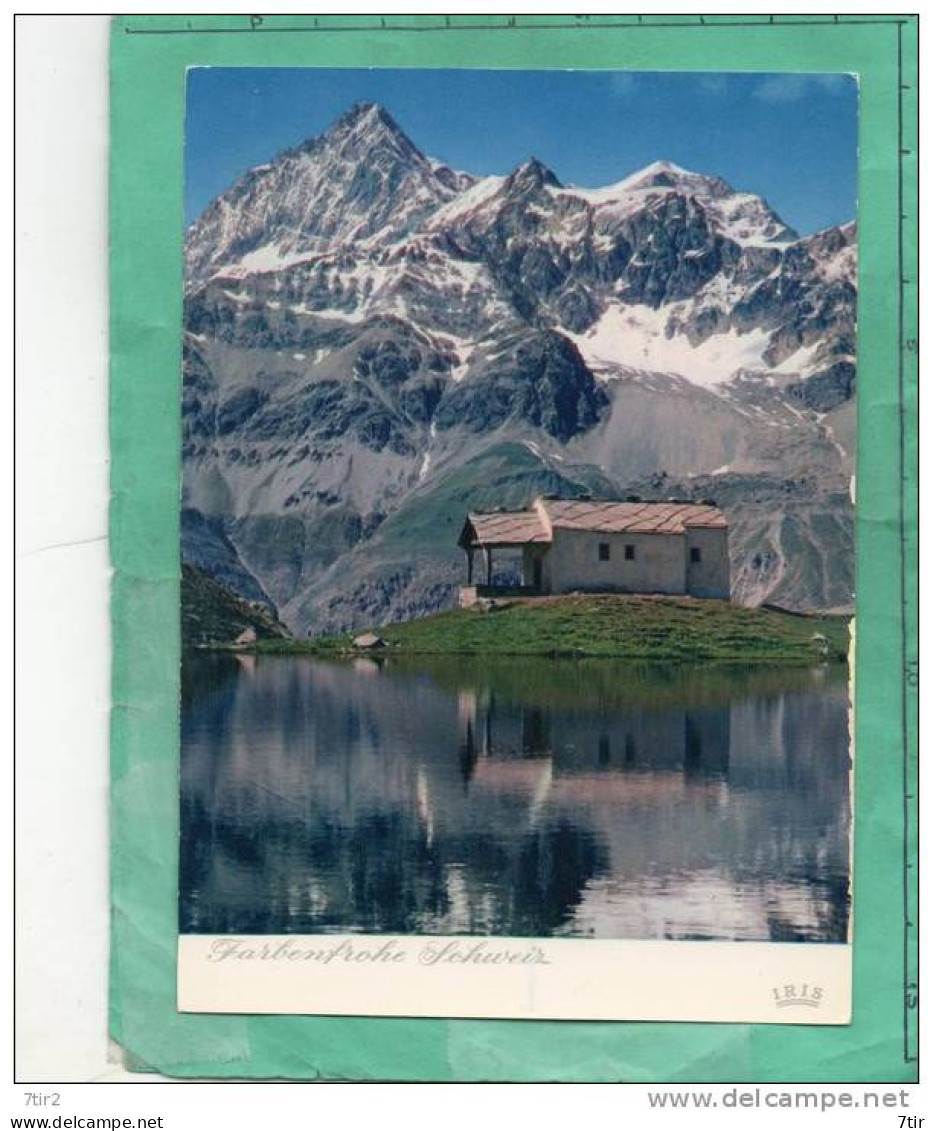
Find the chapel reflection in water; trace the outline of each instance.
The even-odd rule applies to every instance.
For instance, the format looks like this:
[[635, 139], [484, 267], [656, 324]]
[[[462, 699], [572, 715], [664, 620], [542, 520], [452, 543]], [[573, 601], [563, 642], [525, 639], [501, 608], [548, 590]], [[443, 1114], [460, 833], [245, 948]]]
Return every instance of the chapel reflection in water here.
[[217, 933], [350, 931], [619, 937], [844, 940], [848, 916], [848, 750], [846, 673], [826, 668], [780, 672], [632, 668], [612, 661], [506, 661], [434, 660], [356, 664], [299, 658], [198, 656], [186, 661], [183, 742], [181, 930]]

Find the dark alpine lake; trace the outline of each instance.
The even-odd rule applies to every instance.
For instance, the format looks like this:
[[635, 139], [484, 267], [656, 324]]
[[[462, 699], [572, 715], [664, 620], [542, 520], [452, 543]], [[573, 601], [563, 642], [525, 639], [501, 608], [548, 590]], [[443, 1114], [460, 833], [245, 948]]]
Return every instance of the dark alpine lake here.
[[657, 668], [615, 661], [443, 657], [337, 660], [199, 653], [185, 658], [182, 713], [180, 930], [203, 933], [353, 932], [843, 942], [847, 934], [850, 819], [847, 675], [844, 664], [807, 669]]

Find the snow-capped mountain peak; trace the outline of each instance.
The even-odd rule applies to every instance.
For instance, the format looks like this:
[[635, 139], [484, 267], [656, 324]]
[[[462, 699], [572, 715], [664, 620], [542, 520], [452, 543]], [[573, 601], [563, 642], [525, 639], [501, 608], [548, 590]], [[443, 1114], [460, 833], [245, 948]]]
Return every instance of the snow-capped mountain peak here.
[[561, 183], [554, 172], [536, 157], [532, 156], [524, 162], [506, 178], [506, 190], [536, 190], [546, 187], [561, 189]]
[[388, 111], [376, 102], [360, 102], [353, 106], [336, 120], [320, 137], [311, 143], [310, 148], [328, 150], [340, 159], [372, 159], [376, 156], [387, 155], [394, 159], [429, 166], [427, 159], [408, 137]]
[[363, 100], [355, 103], [347, 110], [337, 118], [327, 132], [351, 130], [361, 128], [365, 130], [382, 127], [401, 133], [401, 129], [386, 108], [374, 101]]
[[324, 133], [278, 155], [271, 163], [249, 172], [210, 205], [189, 230], [186, 242], [187, 274], [190, 286], [218, 273], [232, 275], [277, 269], [378, 236], [383, 242], [404, 236], [463, 188], [463, 179], [426, 158], [383, 107], [374, 103], [358, 103], [335, 121]]
[[[565, 186], [539, 158], [531, 156], [506, 176], [473, 177], [423, 155], [384, 107], [368, 101], [354, 105], [321, 134], [248, 173], [209, 207], [188, 234], [189, 287], [201, 286], [214, 274], [233, 280], [298, 268], [306, 280], [315, 271], [314, 311], [332, 309], [357, 322], [380, 315], [414, 317], [430, 333], [481, 336], [516, 320], [565, 332], [604, 377], [620, 367], [682, 371], [684, 377], [707, 387], [723, 384], [737, 371], [802, 368], [804, 378], [829, 365], [834, 389], [848, 387], [854, 350], [845, 334], [837, 347], [810, 348], [828, 325], [845, 327], [854, 301], [855, 231], [837, 228], [800, 240], [760, 196], [736, 190], [720, 177], [691, 171], [668, 160], [658, 160], [607, 187], [592, 189]], [[823, 306], [799, 305], [800, 278], [812, 279]], [[793, 334], [780, 327], [788, 307], [799, 310]], [[463, 348], [454, 367], [461, 379], [470, 350]]]
[[721, 178], [693, 172], [666, 160], [659, 160], [632, 174], [621, 182], [619, 187], [628, 190], [671, 189], [695, 193], [705, 196], [716, 197], [727, 195], [733, 191], [730, 185]]

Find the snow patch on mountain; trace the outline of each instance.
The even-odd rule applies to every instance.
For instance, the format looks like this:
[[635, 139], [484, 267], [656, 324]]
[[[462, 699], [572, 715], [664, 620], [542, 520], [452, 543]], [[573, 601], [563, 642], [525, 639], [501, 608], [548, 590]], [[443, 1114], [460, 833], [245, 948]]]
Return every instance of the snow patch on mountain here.
[[441, 206], [426, 224], [427, 230], [441, 229], [452, 221], [479, 212], [500, 193], [507, 179], [505, 176], [491, 175], [478, 180], [446, 204]]
[[617, 367], [677, 374], [704, 388], [712, 388], [729, 380], [737, 370], [764, 368], [763, 355], [771, 338], [767, 331], [758, 329], [742, 334], [731, 328], [727, 333], [712, 335], [694, 347], [684, 335], [668, 337], [666, 331], [673, 310], [670, 306], [653, 309], [645, 305], [627, 306], [616, 305], [607, 310], [590, 330], [583, 334], [569, 334], [584, 358], [599, 375], [611, 377]]

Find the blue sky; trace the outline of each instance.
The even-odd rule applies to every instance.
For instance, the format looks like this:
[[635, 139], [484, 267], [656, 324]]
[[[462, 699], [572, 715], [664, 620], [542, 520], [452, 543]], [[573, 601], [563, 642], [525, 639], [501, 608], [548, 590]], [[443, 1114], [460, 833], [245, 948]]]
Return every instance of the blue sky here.
[[476, 174], [506, 173], [533, 154], [550, 166], [564, 183], [593, 187], [610, 183], [655, 160], [666, 159], [692, 170], [722, 176], [737, 188], [763, 195], [785, 220], [803, 234], [852, 219], [856, 211], [857, 85], [852, 76], [807, 75], [641, 72], [204, 68], [189, 72], [186, 135], [186, 221], [194, 219], [211, 199], [227, 188], [249, 167], [266, 162], [278, 152], [319, 133], [355, 101], [380, 101], [423, 152]]

